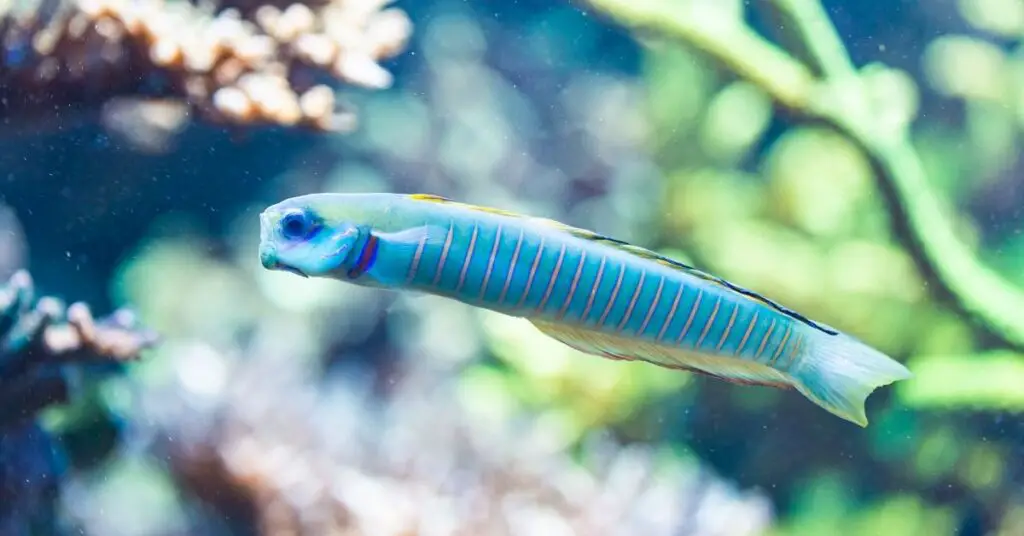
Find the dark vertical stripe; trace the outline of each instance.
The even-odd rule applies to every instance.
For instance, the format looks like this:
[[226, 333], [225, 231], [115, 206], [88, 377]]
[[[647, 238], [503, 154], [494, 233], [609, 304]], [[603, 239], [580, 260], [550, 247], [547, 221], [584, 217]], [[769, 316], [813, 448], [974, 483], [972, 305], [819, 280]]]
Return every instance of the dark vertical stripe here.
[[753, 358], [755, 361], [759, 361], [762, 355], [766, 345], [774, 329], [777, 322], [777, 319], [773, 317], [767, 330], [756, 352]]
[[468, 249], [466, 253], [458, 282], [455, 291], [456, 293], [460, 292], [464, 284], [466, 276], [474, 255], [475, 245], [479, 230], [479, 224], [474, 224], [474, 225]]
[[776, 350], [771, 358], [769, 362], [769, 366], [772, 366], [781, 355], [786, 347], [787, 343], [792, 331], [793, 325], [791, 322], [787, 322], [786, 330]]
[[781, 370], [787, 370], [792, 366], [794, 361], [799, 357], [802, 346], [805, 340], [805, 335], [798, 332], [793, 344], [787, 353], [787, 360], [784, 365], [780, 364]]
[[610, 312], [615, 302], [623, 280], [624, 274], [626, 270], [626, 264], [624, 263], [620, 265], [620, 271], [608, 302], [602, 314], [597, 323], [597, 327], [604, 327], [606, 319]]
[[607, 255], [603, 255], [600, 262], [586, 305], [580, 319], [580, 323], [585, 323], [590, 312], [596, 296], [603, 281], [602, 276], [607, 259]]
[[742, 352], [757, 322], [759, 311], [755, 310], [752, 317], [748, 322], [747, 327], [743, 336], [734, 355], [741, 356]]
[[[417, 248], [411, 261], [406, 280], [407, 285], [411, 284], [414, 280], [417, 274], [419, 266], [429, 235], [428, 233], [424, 233], [424, 235], [419, 242]], [[449, 233], [451, 232], [449, 227]]]
[[714, 323], [718, 313], [722, 299], [722, 297], [718, 296], [713, 307], [711, 314], [705, 322], [704, 327], [695, 345], [695, 348], [700, 349], [701, 346], [707, 335], [710, 331]]
[[684, 283], [680, 282], [679, 287], [675, 296], [669, 312], [663, 324], [656, 339], [657, 343], [661, 341], [666, 333], [668, 328], [672, 322], [677, 311], [678, 305], [686, 287]]
[[640, 337], [646, 329], [658, 305], [665, 282], [665, 276], [661, 276], [658, 286], [655, 292], [655, 295], [651, 303], [649, 304], [647, 312], [641, 325], [636, 334], [636, 336]]
[[643, 287], [646, 275], [646, 269], [642, 269], [640, 274], [639, 281], [633, 295], [632, 295], [625, 313], [622, 319], [617, 327], [617, 331], [621, 332], [629, 321], [631, 317], [638, 299]]
[[498, 223], [493, 246], [489, 255], [487, 267], [481, 286], [478, 297], [481, 301], [485, 296], [487, 287], [493, 271], [494, 264], [500, 244], [502, 233], [502, 225]]
[[[427, 240], [431, 237], [425, 232], [419, 244], [416, 248], [416, 253], [413, 254], [413, 260], [409, 266], [409, 274], [406, 278], [406, 285], [413, 283], [420, 271], [420, 263], [423, 259], [423, 253], [427, 247]], [[449, 248], [452, 244], [452, 235], [454, 230], [455, 222], [449, 220], [449, 229], [444, 237], [444, 246]], [[448, 254], [445, 248], [441, 254], [441, 259], [438, 263], [438, 267], [443, 266], [443, 258]], [[434, 285], [438, 284], [436, 280], [440, 278], [440, 269], [434, 276]]]
[[450, 224], [437, 266], [435, 275], [432, 283], [433, 287], [438, 285], [442, 277], [444, 268], [449, 254], [454, 234], [454, 223]]
[[586, 258], [586, 251], [581, 249], [581, 255], [567, 295], [558, 313], [557, 318], [563, 318], [572, 300], [577, 289], [578, 283], [584, 267]]
[[698, 293], [694, 303], [691, 308], [688, 318], [683, 328], [675, 341], [677, 345], [684, 339], [698, 311], [703, 295], [703, 290], [698, 287]]
[[527, 298], [532, 287], [539, 264], [542, 258], [542, 255], [544, 250], [545, 238], [542, 236], [537, 252], [531, 266], [526, 284], [523, 292], [520, 298], [517, 302], [516, 307], [521, 306]]
[[513, 277], [513, 275], [517, 267], [518, 260], [524, 236], [525, 230], [524, 228], [520, 228], [520, 232], [516, 244], [504, 283], [502, 290], [498, 298], [497, 304], [500, 305], [504, 302]]
[[715, 348], [715, 352], [720, 351], [724, 344], [727, 340], [734, 324], [740, 305], [739, 303], [734, 303], [731, 315], [725, 328]]
[[549, 281], [548, 285], [542, 298], [536, 310], [539, 313], [543, 312], [549, 299], [555, 285], [561, 269], [566, 251], [566, 246], [563, 242], [560, 249], [560, 253]]

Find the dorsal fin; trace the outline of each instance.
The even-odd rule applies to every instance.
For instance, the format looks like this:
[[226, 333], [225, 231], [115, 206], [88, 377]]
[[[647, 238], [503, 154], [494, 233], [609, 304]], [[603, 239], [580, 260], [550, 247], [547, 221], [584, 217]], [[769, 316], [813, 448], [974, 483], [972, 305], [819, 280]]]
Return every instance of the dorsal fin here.
[[433, 194], [429, 194], [421, 193], [419, 194], [409, 194], [408, 197], [415, 200], [432, 202], [443, 203], [449, 203], [454, 202], [447, 198]]
[[458, 202], [434, 194], [411, 194], [410, 198], [422, 201], [455, 205], [465, 209], [524, 219], [563, 231], [577, 238], [605, 244], [635, 256], [656, 262], [664, 266], [674, 269], [715, 284], [723, 288], [770, 307], [787, 316], [829, 335], [838, 335], [837, 331], [816, 322], [760, 294], [655, 252], [646, 248], [547, 218], [529, 216], [500, 209]]
[[492, 207], [488, 207], [459, 202], [440, 196], [432, 194], [412, 194], [408, 196], [415, 200], [457, 206], [461, 208], [516, 218], [525, 218], [529, 219], [532, 217]]
[[837, 331], [816, 322], [754, 291], [742, 287], [722, 278], [713, 275], [645, 248], [603, 235], [582, 229], [567, 227], [563, 226], [567, 232], [579, 238], [596, 242], [601, 242], [636, 256], [647, 259], [713, 283], [721, 287], [768, 306], [781, 313], [829, 335], [838, 335]]

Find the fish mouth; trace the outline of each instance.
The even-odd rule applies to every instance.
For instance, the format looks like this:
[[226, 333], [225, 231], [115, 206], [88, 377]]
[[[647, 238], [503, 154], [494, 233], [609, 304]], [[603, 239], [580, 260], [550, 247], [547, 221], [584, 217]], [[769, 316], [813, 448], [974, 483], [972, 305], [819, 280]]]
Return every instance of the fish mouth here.
[[304, 278], [308, 278], [309, 276], [301, 270], [297, 268], [280, 262], [276, 260], [273, 260], [262, 263], [266, 269], [286, 272], [298, 275]]
[[276, 254], [276, 250], [272, 247], [263, 247], [260, 252], [260, 260], [263, 267], [268, 270], [282, 271], [298, 275], [305, 278], [309, 277], [306, 273], [296, 267], [285, 264], [279, 261]]
[[305, 273], [299, 269], [294, 267], [283, 264], [278, 262], [270, 269], [274, 269], [298, 275], [304, 278], [310, 277]]

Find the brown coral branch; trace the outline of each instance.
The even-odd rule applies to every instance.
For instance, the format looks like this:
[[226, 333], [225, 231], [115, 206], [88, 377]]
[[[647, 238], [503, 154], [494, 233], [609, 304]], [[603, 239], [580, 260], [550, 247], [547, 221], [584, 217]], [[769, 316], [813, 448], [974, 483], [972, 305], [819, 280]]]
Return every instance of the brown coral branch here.
[[[40, 1], [27, 10], [0, 12], [0, 115], [6, 118], [52, 114], [72, 106], [99, 107], [121, 96], [145, 107], [146, 111], [129, 116], [174, 124], [193, 112], [207, 120], [228, 125], [271, 125], [342, 131], [354, 125], [352, 113], [339, 110], [331, 86], [314, 81], [325, 76], [355, 86], [374, 89], [388, 88], [393, 79], [379, 63], [403, 50], [412, 27], [405, 13], [378, 0], [341, 0], [292, 4], [283, 9], [271, 4], [224, 8], [218, 12], [186, 3], [157, 0], [56, 0], [53, 5]], [[113, 124], [126, 116], [124, 107], [116, 104], [106, 113]]]
[[135, 315], [125, 309], [96, 322], [86, 304], [76, 303], [66, 310], [60, 300], [46, 296], [33, 303], [33, 285], [30, 275], [23, 270], [15, 273], [0, 293], [0, 427], [30, 418], [39, 410], [51, 404], [66, 402], [70, 394], [70, 386], [75, 380], [75, 371], [68, 366], [76, 363], [119, 362], [137, 359], [140, 353], [157, 342], [156, 333], [139, 327]]
[[135, 316], [124, 310], [97, 322], [85, 304], [75, 303], [66, 312], [61, 302], [51, 296], [35, 300], [32, 279], [26, 271], [15, 272], [6, 285], [0, 286], [0, 534], [25, 534], [32, 527], [49, 526], [40, 533], [51, 534], [61, 466], [58, 460], [59, 447], [34, 419], [42, 408], [68, 401], [74, 393], [80, 371], [75, 363], [115, 363], [137, 359], [141, 352], [156, 342], [156, 333], [139, 327]]

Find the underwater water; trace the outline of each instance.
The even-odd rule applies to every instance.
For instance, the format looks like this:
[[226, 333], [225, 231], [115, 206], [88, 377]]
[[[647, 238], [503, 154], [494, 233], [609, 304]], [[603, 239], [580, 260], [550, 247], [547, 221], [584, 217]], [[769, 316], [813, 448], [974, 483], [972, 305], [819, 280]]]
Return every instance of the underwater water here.
[[[421, 0], [321, 0], [300, 2], [60, 0], [4, 5], [0, 34], [0, 324], [0, 536], [40, 535], [691, 536], [1016, 536], [1024, 532], [1024, 170], [1020, 156], [1024, 130], [1024, 0], [859, 1], [855, 0]], [[549, 338], [527, 321], [429, 294], [374, 289], [265, 269], [259, 257], [261, 211], [287, 198], [320, 192], [424, 193], [551, 219], [635, 244], [731, 281], [861, 340], [909, 368], [914, 377], [878, 388], [867, 399], [865, 428], [832, 415], [794, 390], [735, 384], [692, 372], [596, 357]]]

